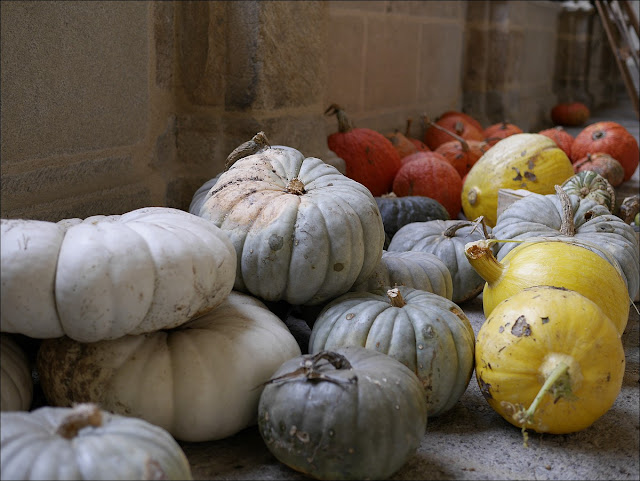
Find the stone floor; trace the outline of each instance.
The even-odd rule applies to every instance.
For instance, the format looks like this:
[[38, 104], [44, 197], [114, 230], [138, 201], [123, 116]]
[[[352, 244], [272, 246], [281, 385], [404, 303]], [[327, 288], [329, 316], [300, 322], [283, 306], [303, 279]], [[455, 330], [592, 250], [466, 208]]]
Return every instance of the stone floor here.
[[[429, 420], [426, 433], [416, 453], [391, 479], [398, 480], [418, 479], [423, 480], [543, 480], [640, 480], [640, 420], [639, 317], [637, 303], [632, 306], [628, 325], [622, 338], [626, 355], [626, 370], [622, 389], [615, 403], [609, 411], [586, 430], [569, 435], [546, 435], [530, 434], [529, 447], [524, 447], [520, 430], [509, 424], [492, 410], [481, 395], [474, 376], [457, 406], [440, 417]], [[273, 480], [310, 479], [278, 462], [270, 453], [263, 442], [256, 426], [223, 440], [201, 443], [182, 443], [183, 447], [191, 463], [194, 479]], [[593, 113], [590, 123], [600, 120], [613, 120], [624, 125], [638, 139], [640, 132], [640, 124], [627, 99], [623, 97], [617, 106]], [[476, 334], [484, 321], [481, 297], [459, 305], [469, 318]], [[626, 187], [629, 192], [638, 192], [638, 170]], [[574, 137], [582, 128], [568, 128]]]

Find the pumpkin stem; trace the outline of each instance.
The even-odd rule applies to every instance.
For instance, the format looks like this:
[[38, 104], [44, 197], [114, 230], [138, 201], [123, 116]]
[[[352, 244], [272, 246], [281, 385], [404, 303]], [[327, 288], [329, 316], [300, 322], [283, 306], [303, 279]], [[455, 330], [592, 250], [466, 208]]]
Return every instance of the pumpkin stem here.
[[[462, 149], [465, 153], [469, 151], [469, 146], [465, 139], [456, 133], [455, 133], [436, 123], [431, 121], [428, 117], [424, 117], [425, 124], [433, 127], [444, 132], [453, 137], [453, 138], [461, 143]], [[456, 132], [462, 132], [464, 129], [463, 123], [458, 121], [456, 124]]]
[[388, 290], [387, 291], [387, 295], [389, 299], [392, 306], [400, 308], [406, 305], [406, 303], [398, 288], [393, 288]]
[[305, 189], [304, 188], [304, 183], [297, 178], [295, 178], [288, 182], [285, 190], [287, 193], [291, 193], [297, 195], [302, 195], [306, 193]]
[[405, 135], [408, 139], [410, 136], [410, 130], [413, 119], [411, 118], [407, 118], [406, 124]]
[[325, 115], [336, 115], [338, 122], [338, 130], [340, 133], [344, 133], [348, 132], [354, 128], [353, 124], [346, 114], [346, 112], [339, 105], [335, 104], [331, 104], [325, 111]]
[[455, 233], [460, 229], [467, 226], [472, 226], [476, 227], [477, 223], [469, 221], [461, 220], [459, 221], [454, 221], [443, 233], [444, 237], [450, 238], [455, 237]]
[[636, 216], [640, 210], [640, 196], [637, 195], [624, 198], [619, 208], [619, 212], [620, 216], [626, 224], [631, 224]]
[[333, 377], [326, 374], [321, 368], [328, 364], [319, 364], [322, 360], [326, 361], [337, 370], [352, 370], [352, 366], [346, 357], [338, 353], [330, 351], [320, 351], [313, 355], [307, 355], [303, 356], [301, 366], [296, 370], [271, 379], [259, 386], [260, 387], [269, 384], [279, 382], [287, 382], [297, 380], [301, 377], [311, 381], [326, 381], [338, 384], [343, 383], [350, 383], [357, 382], [357, 376], [355, 375], [347, 379]]
[[81, 429], [88, 426], [98, 427], [102, 425], [102, 413], [96, 404], [91, 403], [75, 404], [72, 411], [63, 421], [59, 426], [55, 433], [67, 439], [73, 439]]
[[498, 282], [506, 270], [505, 266], [498, 261], [493, 254], [491, 247], [497, 242], [493, 239], [483, 239], [476, 241], [465, 244], [465, 254], [474, 270], [490, 285]]
[[230, 153], [225, 162], [225, 171], [229, 169], [237, 160], [254, 154], [265, 148], [270, 148], [269, 142], [264, 132], [260, 131], [249, 140], [239, 146]]
[[559, 185], [555, 185], [556, 194], [560, 199], [562, 210], [562, 218], [560, 232], [563, 235], [572, 237], [575, 236], [576, 230], [573, 215], [573, 210], [569, 196]]

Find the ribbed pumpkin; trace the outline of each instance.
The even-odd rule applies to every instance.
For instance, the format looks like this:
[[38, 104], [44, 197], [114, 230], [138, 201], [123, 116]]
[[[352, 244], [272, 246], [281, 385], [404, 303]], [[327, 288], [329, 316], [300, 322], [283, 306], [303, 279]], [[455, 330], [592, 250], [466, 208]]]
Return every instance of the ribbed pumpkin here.
[[552, 120], [555, 124], [567, 126], [582, 126], [590, 117], [590, 110], [584, 103], [573, 101], [575, 102], [562, 102], [553, 106], [550, 114]]
[[[452, 219], [457, 218], [461, 208], [460, 194], [462, 190], [462, 182], [461, 177], [455, 168], [443, 158], [434, 152], [422, 152], [414, 154], [405, 158], [416, 156], [416, 160], [406, 162], [397, 173], [393, 182], [393, 193], [399, 197], [408, 196], [425, 196], [434, 199], [443, 205]], [[417, 158], [420, 154], [421, 158]]]
[[575, 162], [584, 157], [589, 153], [603, 152], [608, 154], [620, 162], [623, 167], [625, 172], [624, 181], [629, 180], [637, 168], [639, 163], [640, 153], [638, 143], [635, 138], [624, 126], [612, 121], [603, 121], [594, 123], [584, 128], [576, 137], [572, 145], [571, 158]]
[[234, 289], [252, 294], [266, 301], [285, 301], [291, 304], [320, 304], [349, 290], [354, 283], [368, 278], [380, 260], [384, 243], [384, 228], [376, 202], [368, 189], [363, 185], [343, 175], [334, 167], [317, 158], [306, 158], [297, 149], [272, 147], [239, 160], [230, 169], [223, 173], [202, 204], [199, 215], [213, 223], [227, 233], [237, 253], [237, 266]]
[[461, 220], [434, 220], [432, 221], [411, 223], [401, 228], [394, 237], [388, 247], [389, 252], [423, 252], [432, 254], [439, 258], [447, 267], [451, 275], [453, 284], [453, 293], [451, 299], [456, 303], [460, 303], [475, 297], [482, 291], [485, 281], [470, 265], [465, 254], [465, 245], [470, 242], [485, 238], [484, 232], [472, 222]]
[[567, 155], [549, 138], [538, 134], [522, 133], [512, 135], [502, 140], [495, 145], [476, 162], [467, 175], [462, 192], [462, 208], [466, 217], [471, 220], [483, 216], [487, 225], [494, 226], [497, 220], [497, 212], [498, 190], [502, 188], [523, 189], [543, 194], [553, 194], [555, 184], [561, 184], [575, 173]]
[[34, 383], [32, 378], [30, 362], [22, 348], [9, 334], [0, 334], [0, 411], [29, 411], [32, 402]]
[[431, 125], [431, 122], [427, 121], [424, 140], [431, 150], [437, 149], [439, 145], [452, 140], [451, 135], [445, 131], [437, 128], [439, 126], [458, 135], [466, 140], [470, 140], [483, 141], [482, 129], [478, 129], [477, 125], [477, 121], [470, 120], [466, 114], [462, 114], [458, 112], [451, 111], [441, 115], [434, 123], [437, 125]]
[[401, 252], [391, 251], [384, 251], [380, 263], [372, 275], [366, 281], [353, 286], [352, 291], [366, 291], [373, 292], [388, 289], [400, 285], [433, 293], [451, 300], [453, 295], [453, 286], [451, 274], [448, 267], [435, 255], [430, 253], [417, 251], [405, 251]]
[[397, 231], [405, 225], [414, 222], [424, 222], [432, 220], [447, 220], [450, 218], [446, 209], [437, 200], [424, 196], [407, 196], [399, 197], [393, 193], [375, 198], [377, 204], [382, 218], [385, 232], [391, 241]]
[[338, 122], [338, 131], [329, 135], [327, 140], [329, 148], [345, 161], [346, 167], [346, 176], [362, 184], [369, 189], [374, 196], [380, 196], [390, 191], [394, 177], [400, 166], [400, 156], [390, 141], [383, 134], [367, 128], [354, 128], [345, 111], [339, 106], [333, 103], [324, 113], [337, 116]]
[[309, 346], [310, 354], [350, 346], [358, 346], [387, 354], [404, 364], [416, 374], [425, 388], [429, 417], [437, 416], [452, 408], [463, 394], [469, 382], [473, 368], [474, 332], [468, 319], [460, 307], [446, 298], [424, 291], [401, 286], [389, 290], [385, 293], [353, 292], [339, 297], [328, 304], [318, 316], [313, 326]]
[[575, 138], [561, 126], [555, 126], [557, 127], [542, 130], [542, 131], [537, 132], [541, 135], [547, 136], [553, 140], [566, 154], [571, 160], [571, 146]]
[[608, 154], [601, 152], [589, 153], [581, 159], [576, 160], [573, 165], [575, 173], [586, 171], [593, 171], [606, 179], [610, 183], [612, 187], [618, 187], [624, 182], [625, 172], [623, 166], [614, 158]]
[[568, 179], [561, 186], [564, 191], [570, 195], [576, 195], [582, 199], [588, 198], [608, 208], [612, 214], [616, 204], [616, 198], [615, 191], [607, 179], [596, 172], [589, 170], [579, 172]]
[[501, 140], [512, 135], [516, 134], [523, 133], [522, 129], [516, 125], [505, 121], [491, 125], [485, 129], [484, 128], [483, 134], [486, 143], [490, 146], [494, 145]]

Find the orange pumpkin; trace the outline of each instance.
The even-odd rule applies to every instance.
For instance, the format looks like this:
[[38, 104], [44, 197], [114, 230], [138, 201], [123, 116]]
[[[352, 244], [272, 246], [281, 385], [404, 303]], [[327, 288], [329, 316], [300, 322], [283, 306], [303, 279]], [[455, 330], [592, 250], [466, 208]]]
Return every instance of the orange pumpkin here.
[[336, 115], [338, 122], [338, 131], [328, 136], [328, 147], [345, 161], [346, 176], [362, 184], [369, 189], [373, 196], [380, 196], [388, 193], [391, 189], [394, 178], [400, 166], [400, 155], [389, 139], [380, 133], [368, 128], [355, 128], [342, 108], [333, 103], [324, 113], [328, 115]]
[[570, 159], [571, 153], [571, 146], [575, 138], [561, 126], [556, 126], [556, 127], [543, 130], [538, 133], [547, 137], [551, 138], [557, 145], [561, 149], [566, 153]]
[[425, 152], [431, 150], [425, 143], [418, 139], [411, 136], [410, 133], [411, 125], [413, 120], [410, 118], [408, 118], [406, 124], [405, 137], [417, 147], [417, 151], [421, 151]]
[[584, 128], [576, 137], [572, 145], [570, 159], [575, 162], [587, 156], [588, 153], [604, 152], [608, 154], [619, 162], [623, 167], [625, 172], [624, 181], [629, 180], [638, 166], [639, 162], [640, 152], [637, 141], [633, 135], [623, 126], [613, 121], [604, 121], [594, 123]]
[[620, 163], [614, 158], [608, 154], [600, 152], [586, 154], [588, 155], [573, 164], [574, 170], [577, 173], [583, 171], [593, 171], [604, 177], [614, 188], [622, 184], [624, 180], [624, 169]]
[[585, 104], [578, 102], [561, 102], [554, 106], [551, 111], [551, 116], [552, 120], [555, 124], [569, 126], [579, 126], [584, 124], [589, 119], [590, 115], [589, 109]]
[[418, 148], [403, 134], [397, 129], [393, 132], [385, 133], [385, 137], [390, 140], [392, 144], [399, 154], [400, 158], [406, 157], [406, 156], [418, 151]]
[[[435, 150], [439, 145], [452, 140], [452, 136], [448, 131], [452, 132], [467, 140], [472, 140], [483, 141], [484, 137], [481, 130], [478, 129], [474, 122], [468, 119], [468, 115], [455, 112], [448, 112], [442, 116], [435, 122], [426, 121], [428, 127], [425, 131], [424, 140], [431, 150]], [[445, 130], [438, 129], [437, 126], [443, 127]]]
[[491, 146], [495, 145], [499, 141], [511, 135], [518, 133], [523, 133], [523, 130], [517, 126], [511, 123], [505, 122], [501, 122], [492, 125], [486, 128], [483, 132], [484, 137], [486, 142]]
[[475, 163], [491, 146], [485, 141], [467, 140], [452, 133], [456, 139], [440, 145], [435, 151], [441, 155], [456, 168], [461, 177], [464, 177]]
[[425, 152], [416, 152], [405, 157], [401, 159], [401, 167], [410, 162], [417, 160], [421, 160], [430, 159], [434, 158], [441, 161], [447, 161], [447, 159], [441, 154], [434, 151], [427, 151]]
[[443, 119], [448, 116], [455, 116], [459, 117], [463, 119], [470, 124], [474, 126], [477, 130], [481, 132], [483, 131], [483, 127], [479, 121], [472, 116], [460, 111], [451, 110], [443, 113], [439, 116], [437, 120]]

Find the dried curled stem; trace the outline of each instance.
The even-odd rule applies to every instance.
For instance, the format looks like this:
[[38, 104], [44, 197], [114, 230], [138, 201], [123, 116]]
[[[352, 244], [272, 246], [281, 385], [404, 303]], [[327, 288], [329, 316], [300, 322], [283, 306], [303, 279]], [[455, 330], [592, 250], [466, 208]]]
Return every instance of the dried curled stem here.
[[[333, 377], [328, 375], [320, 369], [328, 364], [332, 365], [337, 370], [351, 370], [352, 367], [349, 361], [342, 355], [338, 353], [330, 351], [322, 351], [310, 356], [304, 356], [300, 367], [294, 371], [288, 373], [271, 379], [265, 382], [264, 385], [268, 384], [292, 381], [301, 379], [313, 381], [326, 381], [338, 384], [343, 383], [350, 383], [357, 382], [357, 377], [355, 375], [348, 379], [344, 379]], [[321, 364], [321, 360], [326, 362]]]
[[227, 158], [225, 162], [225, 171], [229, 169], [237, 160], [254, 154], [265, 148], [270, 148], [269, 142], [264, 132], [260, 131], [255, 135], [249, 141], [245, 142], [232, 151]]

